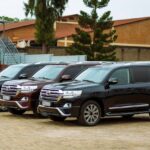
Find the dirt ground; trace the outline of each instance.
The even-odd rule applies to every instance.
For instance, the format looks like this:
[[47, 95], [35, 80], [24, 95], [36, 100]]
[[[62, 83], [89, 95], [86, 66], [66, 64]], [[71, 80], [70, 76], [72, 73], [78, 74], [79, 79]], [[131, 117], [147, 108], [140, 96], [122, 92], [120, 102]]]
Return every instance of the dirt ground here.
[[76, 149], [83, 150], [150, 150], [150, 119], [148, 115], [144, 115], [136, 116], [130, 120], [126, 119], [118, 118], [111, 118], [103, 119], [101, 123], [97, 126], [93, 127], [83, 127], [78, 125], [74, 119], [68, 119], [64, 122], [60, 123], [51, 121], [50, 119], [38, 119], [33, 117], [31, 113], [27, 113], [22, 116], [18, 116], [12, 115], [6, 112], [0, 113], [0, 150], [60, 150], [72, 150]]

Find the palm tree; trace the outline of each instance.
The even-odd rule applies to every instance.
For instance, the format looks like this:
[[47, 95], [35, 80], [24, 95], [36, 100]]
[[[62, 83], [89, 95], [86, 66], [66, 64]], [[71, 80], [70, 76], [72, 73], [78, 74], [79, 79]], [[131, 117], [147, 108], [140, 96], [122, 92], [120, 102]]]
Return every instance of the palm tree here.
[[65, 9], [65, 5], [67, 4], [68, 0], [28, 0], [28, 2], [24, 4], [25, 6], [25, 13], [27, 17], [30, 13], [31, 16], [35, 16], [36, 20], [36, 24], [35, 25], [36, 31], [35, 36], [38, 43], [42, 44], [42, 52], [47, 54], [48, 46], [53, 46], [55, 42], [54, 24], [57, 19], [61, 16], [62, 16], [63, 12]]

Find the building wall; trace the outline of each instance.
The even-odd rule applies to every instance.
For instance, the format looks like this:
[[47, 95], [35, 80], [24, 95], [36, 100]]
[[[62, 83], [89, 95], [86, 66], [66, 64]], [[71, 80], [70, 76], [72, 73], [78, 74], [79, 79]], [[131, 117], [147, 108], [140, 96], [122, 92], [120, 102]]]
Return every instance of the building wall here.
[[[150, 48], [146, 48], [142, 47], [141, 48], [137, 47], [118, 46], [116, 46], [116, 51], [115, 49], [117, 60], [122, 61], [150, 61]], [[58, 48], [59, 47], [53, 47], [55, 48], [50, 48], [48, 54], [53, 54], [55, 56], [60, 56], [69, 55], [68, 53], [67, 55], [66, 49], [62, 47]], [[32, 48], [29, 47], [25, 49], [19, 49], [20, 52], [31, 54], [42, 54], [42, 52], [41, 48], [32, 47]]]
[[[133, 44], [143, 44], [150, 45], [150, 28], [149, 30], [150, 24], [150, 19], [142, 21], [141, 21], [128, 24], [115, 27], [115, 28], [117, 32], [118, 37], [116, 41], [114, 42], [116, 43]], [[66, 43], [65, 38], [63, 38], [59, 40], [58, 41], [57, 45], [60, 46], [65, 46], [71, 45], [69, 44], [73, 42], [73, 41], [71, 37], [69, 37], [68, 36], [67, 41]], [[66, 44], [67, 42], [67, 45]]]
[[118, 60], [123, 61], [150, 61], [150, 48], [148, 48], [140, 47], [142, 48], [138, 47], [117, 47], [115, 51], [116, 51], [116, 56]]
[[71, 46], [73, 42], [73, 38], [71, 37], [67, 37], [63, 38], [57, 41], [57, 46], [60, 47], [67, 47]]
[[[115, 43], [135, 44], [145, 44], [150, 45], [150, 29], [149, 31], [150, 23], [150, 19], [142, 21], [141, 21], [128, 24], [115, 27], [115, 28], [117, 32], [118, 38]], [[15, 42], [19, 40], [28, 39], [34, 39], [34, 35], [35, 31], [34, 25], [28, 25], [30, 26], [22, 27], [18, 28], [9, 30], [5, 32], [11, 39], [11, 40]], [[67, 37], [58, 40], [57, 46], [63, 46], [65, 47], [72, 44], [73, 40], [72, 41], [72, 37]]]
[[141, 21], [128, 24], [116, 27], [115, 28], [117, 32], [118, 38], [116, 42], [114, 43], [120, 43], [137, 44], [143, 44], [150, 45], [150, 19], [142, 21]]
[[[68, 55], [65, 49], [66, 48], [60, 47], [62, 48], [55, 47], [54, 48], [50, 48], [48, 52], [48, 54], [53, 54], [55, 56], [61, 56]], [[18, 50], [23, 53], [34, 54], [42, 54], [42, 49], [39, 47], [27, 47], [29, 48], [19, 49]]]
[[15, 42], [21, 40], [31, 39], [29, 40], [34, 39], [34, 35], [35, 31], [34, 25], [30, 25], [30, 26], [21, 27], [19, 28], [8, 30], [5, 32], [6, 35], [11, 38], [12, 41]]
[[73, 22], [77, 22], [79, 17], [78, 15], [69, 15], [71, 16], [63, 17], [59, 20], [65, 22], [71, 22], [69, 21]]

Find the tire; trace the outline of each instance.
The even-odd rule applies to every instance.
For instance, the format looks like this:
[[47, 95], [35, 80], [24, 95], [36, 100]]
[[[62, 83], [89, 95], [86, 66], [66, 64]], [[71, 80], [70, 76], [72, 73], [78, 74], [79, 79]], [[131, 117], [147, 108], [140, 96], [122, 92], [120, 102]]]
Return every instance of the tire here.
[[9, 110], [5, 107], [0, 107], [0, 112], [7, 112]]
[[50, 119], [57, 122], [61, 122], [65, 120], [66, 118], [67, 117], [62, 117], [54, 116], [50, 116]]
[[42, 113], [38, 112], [38, 108], [37, 110], [39, 104], [39, 100], [34, 100], [32, 104], [32, 111], [35, 117], [42, 118], [47, 118], [48, 116], [49, 115], [45, 112], [40, 112]]
[[79, 124], [86, 126], [94, 126], [98, 124], [101, 118], [101, 109], [100, 105], [95, 101], [91, 100], [86, 102], [82, 105], [80, 112], [80, 116], [79, 114], [78, 120]]
[[42, 116], [38, 111], [37, 109], [39, 104], [39, 100], [34, 100], [32, 104], [32, 111], [35, 117], [41, 117]]
[[13, 108], [9, 108], [8, 111], [13, 114], [17, 115], [21, 115], [27, 111], [25, 110], [18, 110]]
[[127, 119], [129, 119], [133, 117], [134, 115], [135, 114], [131, 114], [127, 115], [123, 115], [122, 118]]

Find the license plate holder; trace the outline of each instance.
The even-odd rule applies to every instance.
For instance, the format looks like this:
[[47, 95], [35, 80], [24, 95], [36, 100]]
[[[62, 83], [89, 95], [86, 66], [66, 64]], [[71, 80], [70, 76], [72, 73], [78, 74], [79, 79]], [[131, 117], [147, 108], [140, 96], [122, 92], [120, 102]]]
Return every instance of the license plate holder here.
[[9, 101], [10, 99], [11, 101], [11, 96], [6, 95], [2, 95], [3, 100]]
[[42, 105], [46, 107], [50, 107], [51, 106], [51, 102], [49, 101], [42, 101]]

